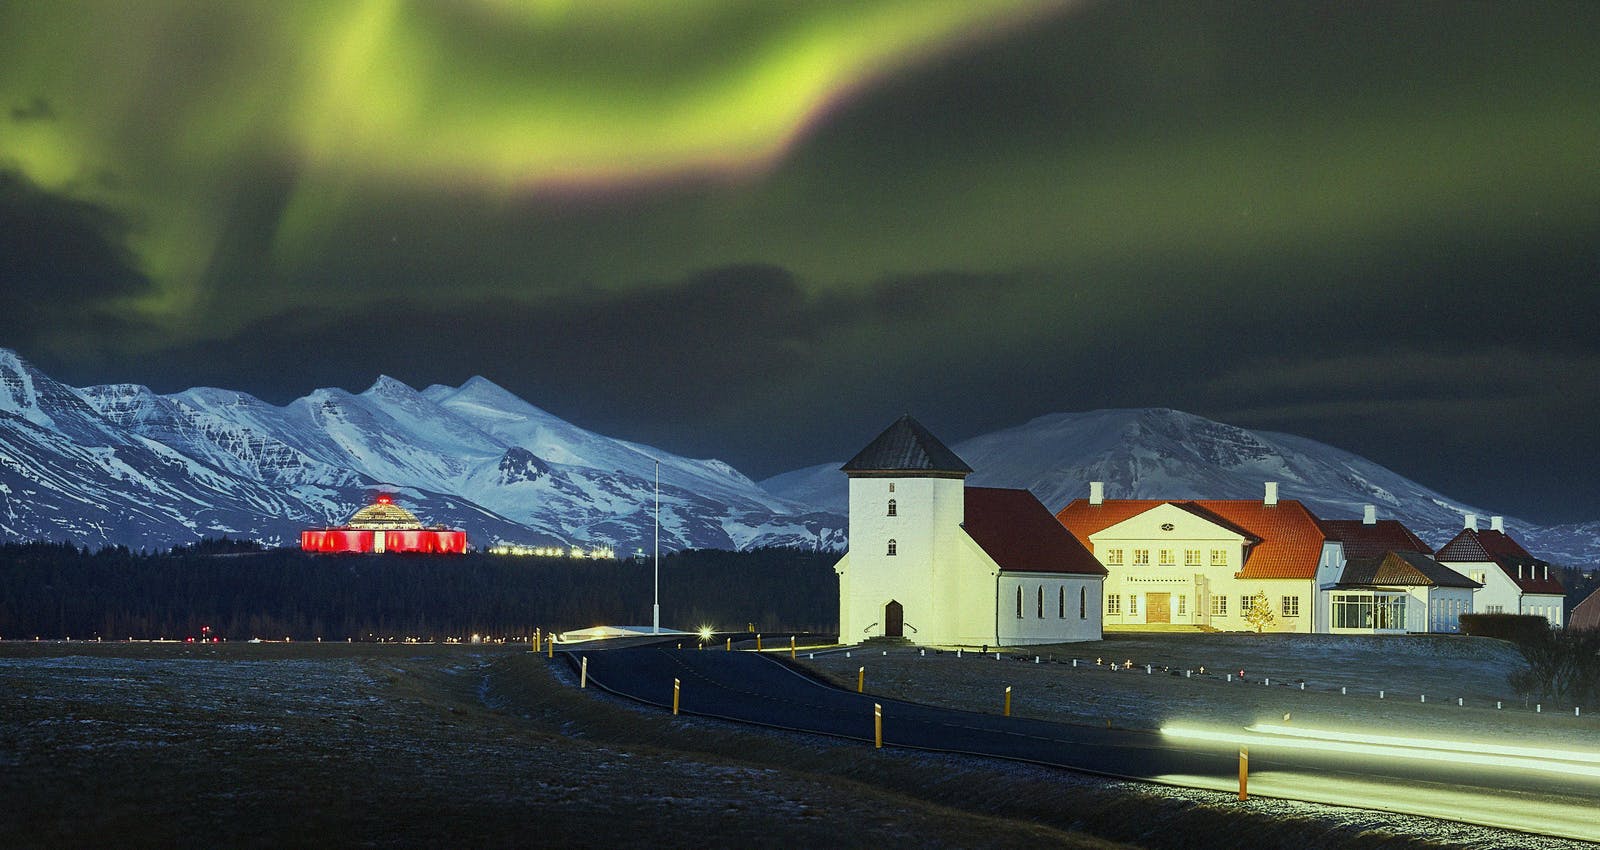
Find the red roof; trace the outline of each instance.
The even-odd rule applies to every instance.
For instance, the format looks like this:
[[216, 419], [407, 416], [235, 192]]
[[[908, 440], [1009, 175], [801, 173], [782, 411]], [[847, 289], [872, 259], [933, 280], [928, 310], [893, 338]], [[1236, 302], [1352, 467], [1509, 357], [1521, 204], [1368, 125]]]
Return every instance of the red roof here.
[[1441, 562], [1468, 563], [1495, 563], [1525, 593], [1562, 595], [1566, 591], [1556, 576], [1551, 573], [1549, 564], [1531, 555], [1510, 536], [1501, 531], [1466, 528], [1438, 550], [1434, 557]]
[[1600, 629], [1600, 590], [1596, 590], [1572, 609], [1567, 622], [1567, 628], [1576, 630], [1587, 629]]
[[1070, 503], [1057, 514], [1057, 520], [1085, 545], [1090, 545], [1089, 536], [1161, 505], [1170, 504], [1218, 523], [1246, 536], [1245, 564], [1235, 576], [1245, 579], [1311, 579], [1315, 577], [1325, 537], [1315, 518], [1298, 500], [1282, 500], [1271, 507], [1258, 500], [1202, 500], [1186, 501], [1109, 499], [1093, 506], [1084, 498]]
[[1432, 555], [1432, 549], [1398, 520], [1381, 520], [1369, 525], [1360, 520], [1319, 520], [1319, 526], [1327, 538], [1343, 543], [1345, 558], [1375, 558], [1384, 556], [1387, 552], [1408, 552]]
[[965, 487], [965, 531], [1002, 570], [1015, 571], [1106, 575], [1106, 570], [1087, 549], [1053, 518], [1047, 508], [1027, 490], [997, 488]]

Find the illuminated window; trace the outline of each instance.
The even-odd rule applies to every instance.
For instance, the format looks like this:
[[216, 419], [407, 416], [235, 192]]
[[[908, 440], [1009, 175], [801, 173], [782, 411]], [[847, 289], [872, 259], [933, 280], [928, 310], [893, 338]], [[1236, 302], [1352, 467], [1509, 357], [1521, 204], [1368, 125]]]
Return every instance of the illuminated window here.
[[1210, 549], [1210, 566], [1227, 566], [1228, 562], [1226, 549]]
[[1241, 595], [1239, 610], [1241, 611], [1241, 615], [1244, 615], [1251, 610], [1252, 604], [1252, 596], [1248, 595]]
[[1149, 565], [1149, 550], [1145, 549], [1135, 549], [1133, 552], [1133, 565]]
[[1185, 549], [1184, 562], [1186, 567], [1197, 567], [1201, 566], [1201, 550], [1197, 549]]
[[1108, 550], [1107, 555], [1107, 564], [1119, 566], [1124, 564], [1124, 549], [1117, 548]]
[[887, 505], [887, 516], [897, 516], [897, 504], [895, 499], [889, 499]]
[[1227, 598], [1221, 595], [1217, 595], [1212, 597], [1211, 615], [1216, 616], [1226, 616], [1228, 612]]
[[1118, 594], [1109, 594], [1106, 598], [1106, 613], [1112, 615], [1121, 615], [1121, 596]]
[[887, 556], [895, 556], [897, 553], [897, 541], [891, 538], [887, 543]]
[[1179, 595], [1178, 600], [1177, 613], [1180, 615], [1186, 615], [1186, 595]]
[[1162, 566], [1171, 566], [1175, 565], [1175, 554], [1173, 549], [1164, 549], [1159, 550], [1159, 564]]
[[1486, 571], [1472, 571], [1470, 576], [1471, 580], [1483, 585], [1486, 581]]
[[1137, 615], [1138, 613], [1138, 597], [1134, 594], [1129, 594], [1128, 599], [1128, 612], [1130, 616]]
[[1296, 596], [1284, 596], [1281, 601], [1281, 609], [1284, 617], [1298, 617], [1300, 612], [1300, 598]]

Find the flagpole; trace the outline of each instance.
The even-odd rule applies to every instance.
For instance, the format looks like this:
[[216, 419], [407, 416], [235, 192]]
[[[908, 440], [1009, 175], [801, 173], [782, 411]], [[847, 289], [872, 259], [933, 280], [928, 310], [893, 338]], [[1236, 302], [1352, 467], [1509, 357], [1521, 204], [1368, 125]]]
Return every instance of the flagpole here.
[[653, 620], [653, 633], [659, 633], [660, 629], [659, 582], [659, 520], [660, 508], [659, 485], [659, 462], [658, 458], [655, 462], [655, 532], [654, 555], [654, 587]]

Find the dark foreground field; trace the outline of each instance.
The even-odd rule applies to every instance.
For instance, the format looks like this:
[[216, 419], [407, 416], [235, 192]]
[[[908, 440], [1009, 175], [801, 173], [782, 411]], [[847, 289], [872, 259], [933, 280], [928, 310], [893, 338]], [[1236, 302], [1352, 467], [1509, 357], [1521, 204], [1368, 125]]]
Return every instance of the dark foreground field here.
[[574, 687], [566, 672], [525, 651], [463, 646], [227, 644], [219, 646], [0, 643], [0, 833], [6, 846], [335, 846], [1000, 847], [1407, 847], [1430, 846], [1413, 823], [1406, 835], [1390, 832], [1385, 817], [1322, 817], [1313, 809], [1261, 802], [1246, 810], [1218, 795], [1162, 793], [1020, 765], [872, 749], [858, 744], [738, 728], [634, 707]]

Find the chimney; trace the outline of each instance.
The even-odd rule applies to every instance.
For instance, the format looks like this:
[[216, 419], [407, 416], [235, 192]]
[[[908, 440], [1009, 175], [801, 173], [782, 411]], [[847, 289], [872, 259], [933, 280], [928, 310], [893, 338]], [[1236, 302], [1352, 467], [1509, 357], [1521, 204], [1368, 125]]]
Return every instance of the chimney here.
[[1491, 516], [1491, 530], [1504, 533], [1504, 520], [1503, 516]]
[[1376, 510], [1375, 505], [1368, 504], [1364, 506], [1363, 525], [1372, 526], [1376, 524]]
[[1089, 505], [1101, 505], [1104, 500], [1104, 482], [1096, 481], [1091, 481], [1090, 485]]
[[1472, 513], [1468, 513], [1464, 515], [1464, 529], [1476, 531], [1477, 529], [1477, 515]]
[[1278, 483], [1274, 481], [1265, 482], [1265, 492], [1263, 505], [1267, 506], [1276, 506], [1278, 503]]

